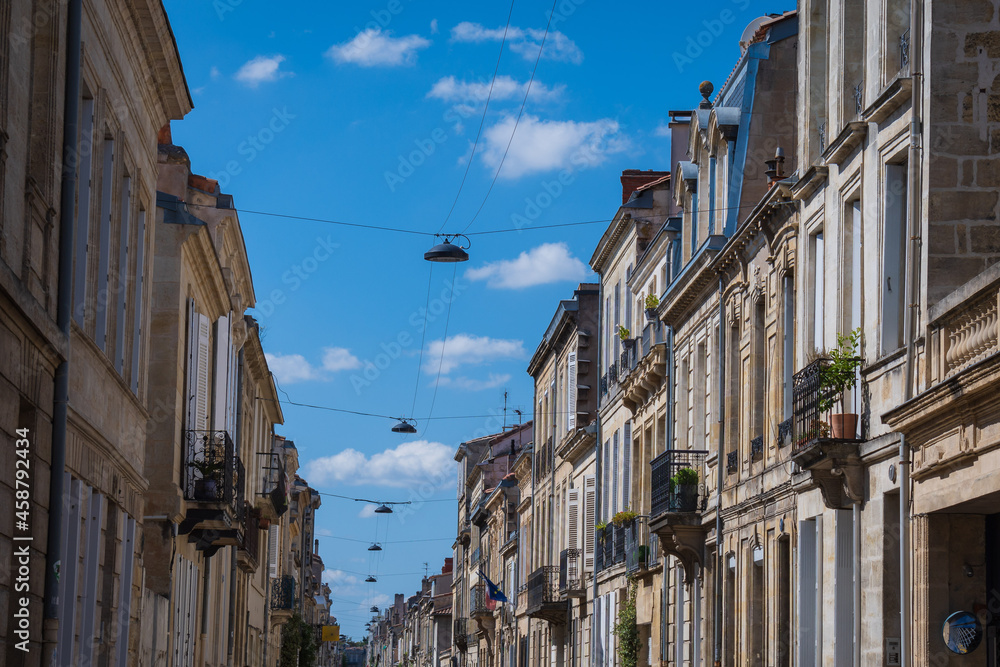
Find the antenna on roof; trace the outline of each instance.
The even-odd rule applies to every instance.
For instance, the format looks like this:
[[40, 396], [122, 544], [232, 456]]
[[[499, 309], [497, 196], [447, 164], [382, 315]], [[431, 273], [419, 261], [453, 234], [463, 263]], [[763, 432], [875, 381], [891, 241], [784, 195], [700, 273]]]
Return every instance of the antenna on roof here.
[[504, 419], [503, 423], [502, 432], [506, 430], [507, 405], [508, 393], [505, 389], [504, 394]]

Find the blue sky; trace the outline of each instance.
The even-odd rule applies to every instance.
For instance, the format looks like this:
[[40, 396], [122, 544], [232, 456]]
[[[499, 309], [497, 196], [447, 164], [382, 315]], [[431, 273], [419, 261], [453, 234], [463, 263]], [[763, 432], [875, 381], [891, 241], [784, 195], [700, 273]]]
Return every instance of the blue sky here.
[[[729, 0], [676, 7], [673, 3], [636, 3], [627, 10], [591, 0], [559, 0], [527, 102], [491, 194], [486, 196], [507, 147], [552, 5], [547, 0], [515, 2], [492, 97], [475, 154], [470, 160], [510, 4], [396, 0], [282, 3], [280, 12], [264, 0], [221, 0], [199, 3], [165, 1], [196, 108], [185, 120], [173, 123], [173, 141], [187, 149], [195, 171], [216, 179], [235, 197], [251, 263], [265, 348], [280, 386], [294, 402], [417, 419], [417, 436], [392, 434], [390, 420], [284, 405], [283, 434], [297, 442], [305, 478], [322, 492], [383, 500], [455, 499], [456, 479], [452, 455], [459, 442], [501, 428], [504, 391], [510, 407], [531, 413], [532, 383], [524, 370], [560, 299], [570, 298], [576, 283], [595, 278], [586, 267], [604, 224], [534, 230], [532, 226], [610, 219], [620, 203], [620, 172], [626, 168], [669, 169], [668, 110], [694, 107], [702, 79], [721, 85], [738, 58], [740, 33], [758, 15], [795, 8], [792, 1]], [[455, 502], [417, 502], [406, 511], [376, 518], [365, 504], [326, 497], [318, 514], [319, 538], [343, 632], [360, 637], [371, 604], [384, 608], [394, 592], [415, 593], [424, 567], [438, 572], [455, 536]], [[434, 238], [260, 215], [253, 210], [435, 233], [469, 230], [471, 261], [458, 265], [432, 265], [421, 258]], [[385, 542], [380, 560], [354, 539], [374, 540]], [[483, 231], [514, 228], [516, 233], [471, 235]], [[362, 583], [367, 573], [378, 574], [377, 584]]]

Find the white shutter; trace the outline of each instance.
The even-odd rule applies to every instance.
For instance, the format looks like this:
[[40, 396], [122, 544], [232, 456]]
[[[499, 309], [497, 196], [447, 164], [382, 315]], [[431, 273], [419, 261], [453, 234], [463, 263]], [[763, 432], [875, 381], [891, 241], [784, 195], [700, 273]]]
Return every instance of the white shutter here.
[[268, 571], [269, 577], [274, 578], [278, 577], [277, 565], [278, 567], [278, 557], [280, 544], [279, 539], [279, 525], [272, 525], [269, 529], [269, 552]]
[[230, 363], [230, 335], [229, 316], [222, 316], [215, 322], [214, 379], [212, 398], [212, 430], [227, 430], [228, 426], [227, 414], [228, 412], [227, 399], [229, 395]]
[[592, 475], [584, 476], [584, 527], [583, 531], [584, 567], [586, 571], [592, 571], [594, 567], [594, 551], [596, 516], [596, 477]]
[[571, 352], [568, 356], [568, 362], [567, 383], [566, 390], [568, 406], [567, 413], [567, 430], [572, 431], [576, 428], [578, 393], [577, 358], [577, 352]]
[[613, 517], [618, 511], [619, 468], [620, 448], [620, 431], [616, 431], [613, 438], [612, 478], [611, 482], [610, 513], [610, 517]]
[[210, 365], [211, 347], [210, 334], [211, 324], [208, 317], [197, 313], [197, 352], [194, 401], [195, 409], [194, 430], [208, 430], [210, 383]]
[[580, 488], [571, 488], [567, 490], [568, 498], [567, 503], [568, 511], [566, 544], [567, 548], [574, 549], [579, 548], [579, 498]]
[[631, 421], [626, 421], [624, 428], [624, 447], [623, 470], [622, 496], [623, 500], [623, 509], [630, 509], [631, 493]]

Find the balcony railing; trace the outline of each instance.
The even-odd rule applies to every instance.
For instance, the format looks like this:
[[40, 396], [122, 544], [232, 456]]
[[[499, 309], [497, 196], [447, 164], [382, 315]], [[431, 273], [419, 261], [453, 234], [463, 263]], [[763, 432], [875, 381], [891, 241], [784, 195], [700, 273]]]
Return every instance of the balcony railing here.
[[263, 505], [266, 517], [274, 519], [281, 516], [288, 508], [288, 496], [286, 486], [286, 473], [280, 456], [276, 452], [257, 453], [261, 462], [262, 476], [262, 488], [259, 495], [266, 501]]
[[626, 554], [625, 545], [625, 526], [620, 527], [609, 523], [603, 530], [597, 531], [595, 538], [595, 567], [599, 571], [609, 568], [625, 561]]
[[244, 467], [239, 457], [235, 455], [233, 442], [227, 431], [199, 431], [189, 430], [184, 432], [185, 442], [185, 475], [184, 496], [186, 500], [228, 505], [231, 509], [234, 517], [242, 517], [243, 508]]
[[584, 592], [585, 584], [582, 553], [580, 549], [572, 548], [563, 550], [560, 554], [559, 579], [559, 590], [564, 595], [570, 596]]
[[627, 344], [623, 342], [623, 350], [620, 360], [620, 379], [622, 383], [646, 356], [650, 354], [657, 345], [665, 342], [662, 322], [657, 320], [648, 323], [643, 329], [641, 336], [629, 340]]
[[737, 473], [738, 469], [739, 461], [738, 452], [734, 451], [727, 454], [726, 465], [726, 471], [727, 475], [731, 475]]
[[[704, 508], [704, 492], [705, 462], [708, 452], [701, 450], [668, 450], [651, 461], [651, 516], [655, 517], [663, 513], [698, 512]], [[694, 471], [694, 476], [688, 471]]]
[[245, 571], [255, 572], [258, 566], [259, 561], [260, 521], [258, 511], [248, 506], [244, 509], [245, 527], [241, 535], [241, 543], [237, 552], [239, 566]]
[[481, 557], [481, 551], [478, 547], [473, 550], [470, 556], [470, 567], [475, 568], [477, 567], [480, 561]]
[[527, 610], [529, 615], [534, 611], [540, 609], [544, 604], [559, 603], [559, 568], [555, 566], [543, 566], [531, 573], [527, 579]]
[[655, 535], [650, 535], [646, 516], [640, 516], [624, 528], [625, 544], [626, 573], [632, 574], [646, 569], [655, 563], [655, 557], [650, 548], [657, 545], [652, 543], [651, 538], [656, 539]]
[[453, 621], [453, 637], [455, 646], [463, 653], [467, 651], [468, 647], [468, 618], [455, 618]]
[[864, 81], [862, 78], [853, 88], [853, 96], [855, 104], [855, 113], [860, 117], [864, 110]]
[[479, 583], [472, 587], [470, 599], [470, 617], [485, 616], [491, 616], [496, 608], [497, 603], [489, 597], [487, 587], [485, 583]]
[[793, 376], [793, 444], [796, 451], [803, 449], [819, 438], [827, 437], [829, 433], [829, 426], [822, 418], [820, 406], [824, 399], [832, 395], [830, 391], [822, 389], [821, 376], [822, 369], [832, 363], [826, 359], [818, 359], [805, 367]]
[[965, 287], [961, 299], [957, 298], [958, 294], [945, 299], [939, 307], [943, 311], [931, 321], [931, 342], [929, 354], [930, 382], [935, 383], [951, 378], [975, 364], [1000, 351], [1000, 317], [1000, 279], [994, 278], [970, 289]]
[[271, 610], [292, 610], [296, 607], [295, 584], [295, 579], [290, 575], [283, 575], [271, 580], [270, 603]]
[[906, 70], [909, 64], [910, 40], [910, 30], [906, 29], [899, 37], [899, 55], [900, 71]]
[[752, 461], [758, 460], [763, 457], [764, 445], [764, 441], [763, 434], [752, 439], [750, 445], [750, 457]]
[[778, 432], [777, 447], [783, 447], [790, 441], [792, 430], [792, 425], [793, 419], [790, 417], [778, 424]]

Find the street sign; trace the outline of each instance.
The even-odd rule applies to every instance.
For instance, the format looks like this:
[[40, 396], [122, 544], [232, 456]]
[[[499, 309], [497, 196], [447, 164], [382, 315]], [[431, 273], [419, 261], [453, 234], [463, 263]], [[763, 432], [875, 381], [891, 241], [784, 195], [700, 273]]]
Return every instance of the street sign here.
[[339, 625], [324, 625], [322, 628], [321, 640], [325, 642], [338, 642], [340, 638], [339, 633]]

